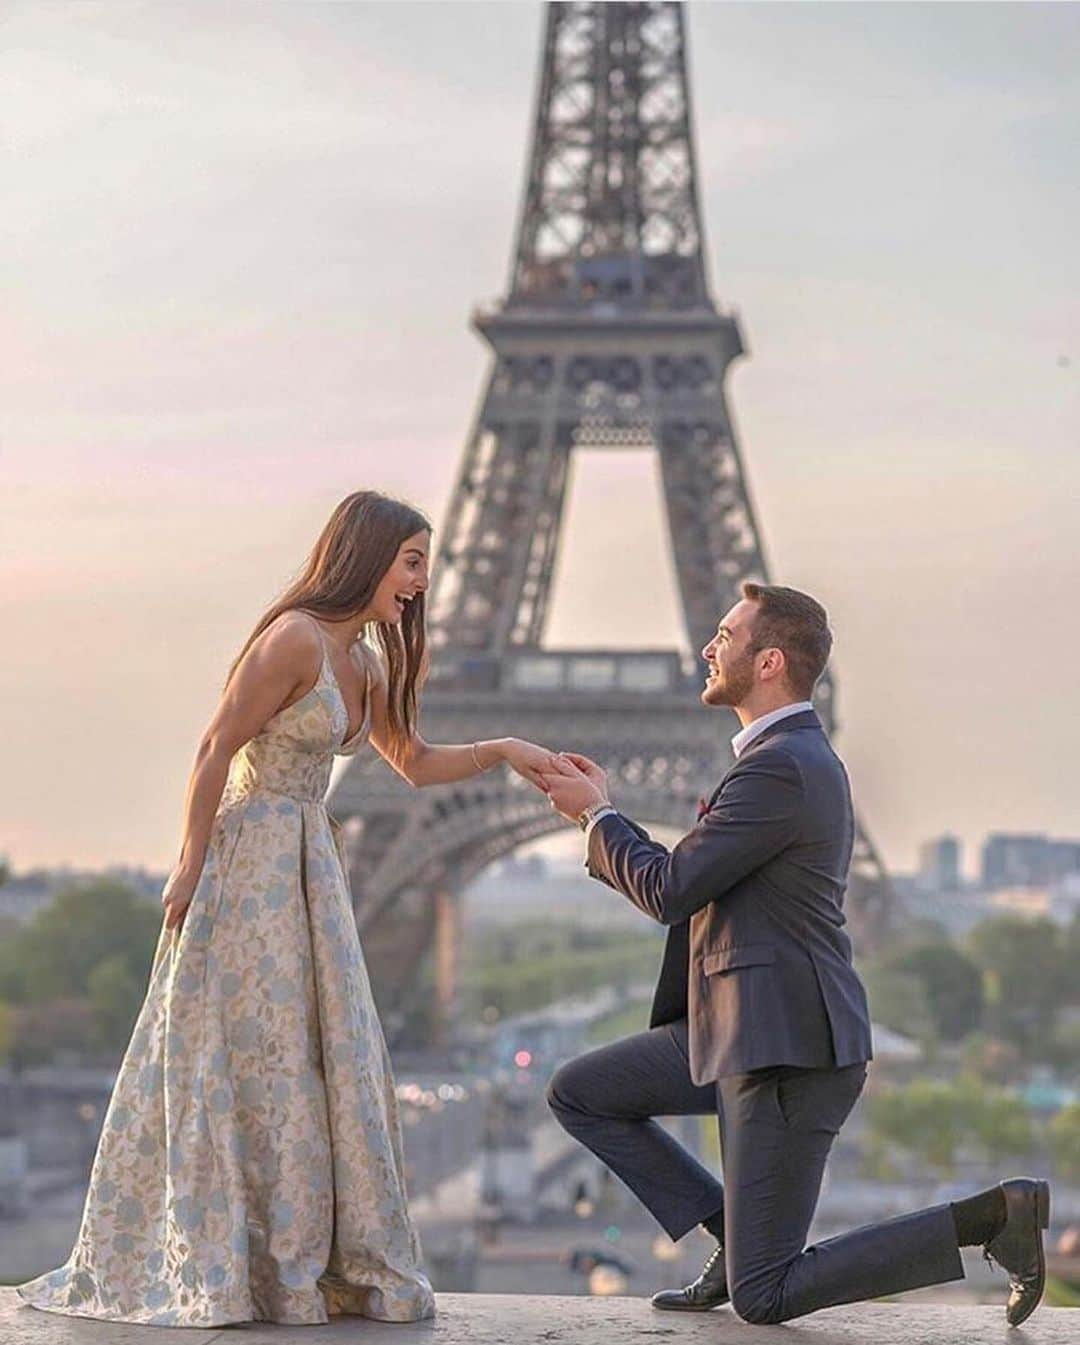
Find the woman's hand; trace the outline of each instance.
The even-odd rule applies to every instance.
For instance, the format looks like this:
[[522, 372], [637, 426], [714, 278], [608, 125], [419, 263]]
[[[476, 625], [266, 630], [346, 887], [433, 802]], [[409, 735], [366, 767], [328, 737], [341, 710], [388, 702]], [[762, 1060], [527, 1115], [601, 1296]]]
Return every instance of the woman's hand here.
[[544, 778], [545, 773], [550, 774], [553, 769], [555, 755], [549, 750], [531, 742], [515, 738], [506, 738], [502, 744], [502, 758], [512, 769], [537, 788], [546, 793], [547, 789]]
[[182, 865], [178, 865], [172, 872], [167, 880], [162, 892], [161, 900], [165, 910], [165, 927], [170, 930], [181, 926], [198, 881], [199, 875]]

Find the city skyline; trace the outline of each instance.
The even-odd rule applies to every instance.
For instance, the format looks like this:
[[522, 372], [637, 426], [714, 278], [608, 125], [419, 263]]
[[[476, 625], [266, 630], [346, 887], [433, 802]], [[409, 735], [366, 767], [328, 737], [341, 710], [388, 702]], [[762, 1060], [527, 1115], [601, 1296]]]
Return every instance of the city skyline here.
[[[337, 498], [364, 484], [407, 495], [440, 521], [488, 362], [466, 314], [504, 289], [524, 168], [541, 16], [539, 5], [265, 5], [258, 10], [13, 5], [6, 19], [3, 164], [14, 191], [3, 231], [10, 305], [5, 317], [3, 614], [11, 652], [2, 669], [4, 850], [18, 871], [40, 863], [171, 865], [189, 768], [229, 662], [261, 611], [296, 570]], [[1069, 528], [1080, 488], [1076, 260], [1068, 226], [1078, 192], [1070, 127], [1080, 109], [1068, 58], [1080, 28], [1074, 7], [689, 6], [690, 60], [709, 267], [717, 303], [738, 309], [749, 348], [727, 388], [774, 577], [821, 596], [834, 620], [840, 751], [851, 769], [858, 805], [888, 864], [910, 871], [923, 838], [950, 830], [971, 858], [988, 831], [1072, 833], [1080, 730], [1067, 702], [1080, 642], [1071, 613], [1080, 576]], [[654, 467], [647, 456], [583, 455], [575, 468], [549, 644], [681, 644]]]

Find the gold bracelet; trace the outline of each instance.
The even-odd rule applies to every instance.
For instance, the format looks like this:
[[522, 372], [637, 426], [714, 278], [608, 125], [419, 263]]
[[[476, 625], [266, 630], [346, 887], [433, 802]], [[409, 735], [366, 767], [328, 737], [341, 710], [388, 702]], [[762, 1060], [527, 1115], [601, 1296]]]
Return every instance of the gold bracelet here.
[[480, 773], [485, 773], [488, 768], [484, 767], [481, 763], [478, 756], [477, 751], [478, 744], [474, 741], [471, 746], [471, 753], [473, 761]]

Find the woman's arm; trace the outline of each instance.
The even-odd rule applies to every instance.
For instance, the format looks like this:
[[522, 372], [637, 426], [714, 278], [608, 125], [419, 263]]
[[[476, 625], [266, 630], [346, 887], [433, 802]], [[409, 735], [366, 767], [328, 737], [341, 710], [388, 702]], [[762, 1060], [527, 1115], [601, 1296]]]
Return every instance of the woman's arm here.
[[371, 743], [396, 771], [413, 786], [420, 787], [454, 782], [472, 777], [504, 761], [531, 783], [546, 793], [542, 771], [551, 770], [552, 754], [546, 749], [520, 739], [510, 737], [478, 741], [474, 744], [429, 744], [414, 730], [408, 756], [399, 763], [391, 756], [388, 726], [386, 673], [382, 661], [373, 650], [364, 649], [363, 654], [369, 663], [372, 704]]
[[286, 614], [255, 641], [242, 659], [199, 743], [185, 799], [180, 856], [161, 896], [167, 908], [167, 927], [179, 923], [202, 871], [211, 830], [234, 753], [259, 732], [268, 720], [302, 688], [316, 681], [321, 655], [318, 637], [307, 621]]

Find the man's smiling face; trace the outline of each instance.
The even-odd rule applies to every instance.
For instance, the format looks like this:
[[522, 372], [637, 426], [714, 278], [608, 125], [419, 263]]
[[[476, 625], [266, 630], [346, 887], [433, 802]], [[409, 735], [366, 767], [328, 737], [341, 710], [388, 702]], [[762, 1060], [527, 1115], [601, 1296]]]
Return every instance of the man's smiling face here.
[[756, 605], [746, 599], [741, 599], [722, 619], [714, 636], [701, 652], [707, 664], [706, 680], [701, 695], [702, 703], [711, 706], [736, 706], [744, 702], [752, 691], [755, 683], [755, 650], [752, 636]]

